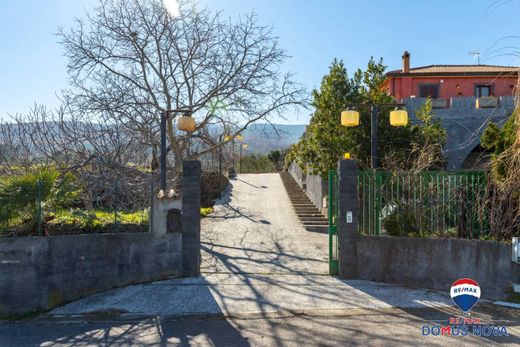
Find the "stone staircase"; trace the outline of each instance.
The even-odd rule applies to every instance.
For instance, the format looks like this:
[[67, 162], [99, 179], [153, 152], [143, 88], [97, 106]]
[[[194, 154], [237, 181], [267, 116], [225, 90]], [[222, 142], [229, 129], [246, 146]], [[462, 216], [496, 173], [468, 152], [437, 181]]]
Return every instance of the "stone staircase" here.
[[305, 194], [304, 192], [298, 185], [291, 175], [287, 172], [282, 172], [280, 175], [294, 209], [298, 217], [306, 230], [315, 232], [328, 233], [328, 219], [319, 211]]

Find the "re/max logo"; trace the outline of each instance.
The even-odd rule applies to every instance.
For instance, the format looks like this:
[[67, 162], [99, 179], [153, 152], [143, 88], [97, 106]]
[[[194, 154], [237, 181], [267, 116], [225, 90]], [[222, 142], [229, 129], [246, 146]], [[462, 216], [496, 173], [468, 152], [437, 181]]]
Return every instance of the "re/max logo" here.
[[454, 294], [455, 293], [472, 293], [476, 294], [478, 289], [474, 288], [462, 287], [464, 288], [455, 288], [452, 290]]

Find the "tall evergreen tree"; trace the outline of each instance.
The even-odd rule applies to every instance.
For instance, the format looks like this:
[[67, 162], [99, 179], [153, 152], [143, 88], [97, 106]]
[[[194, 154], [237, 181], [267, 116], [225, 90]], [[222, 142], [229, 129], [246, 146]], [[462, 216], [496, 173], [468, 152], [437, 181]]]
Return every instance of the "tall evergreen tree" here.
[[[310, 122], [303, 137], [293, 150], [297, 151], [296, 160], [303, 167], [307, 166], [313, 174], [319, 174], [326, 175], [329, 169], [334, 169], [344, 152], [348, 152], [359, 161], [361, 167], [369, 168], [370, 164], [370, 125], [371, 121], [370, 110], [366, 107], [357, 108], [360, 114], [360, 126], [348, 128], [341, 126], [340, 119], [340, 114], [349, 104], [390, 103], [394, 101], [388, 94], [384, 86], [386, 67], [381, 59], [376, 62], [372, 57], [368, 62], [366, 70], [357, 69], [352, 79], [348, 77], [347, 71], [342, 61], [334, 60], [331, 65], [328, 74], [323, 77], [319, 90], [314, 90], [312, 94], [312, 105], [315, 109]], [[410, 148], [412, 132], [409, 127], [401, 128], [390, 127], [389, 114], [392, 108], [384, 107], [380, 109], [378, 123], [378, 157], [383, 159], [388, 151], [402, 152], [402, 157], [406, 156], [405, 152]]]

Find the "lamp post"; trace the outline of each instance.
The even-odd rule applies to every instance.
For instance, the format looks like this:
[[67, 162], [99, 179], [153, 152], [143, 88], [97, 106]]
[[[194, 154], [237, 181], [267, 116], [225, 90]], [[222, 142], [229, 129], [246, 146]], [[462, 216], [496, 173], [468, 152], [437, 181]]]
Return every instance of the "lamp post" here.
[[359, 126], [359, 112], [348, 108], [361, 108], [365, 107], [369, 108], [371, 116], [371, 165], [372, 169], [376, 170], [378, 165], [377, 158], [377, 143], [378, 145], [377, 126], [380, 107], [396, 107], [396, 110], [390, 112], [390, 124], [393, 126], [406, 126], [408, 122], [408, 115], [406, 110], [398, 109], [397, 108], [405, 106], [405, 104], [399, 103], [387, 103], [377, 104], [368, 103], [364, 104], [353, 104], [347, 105], [347, 109], [341, 113], [341, 125], [348, 127]]
[[229, 135], [221, 134], [219, 136], [219, 197], [221, 200], [222, 196], [222, 178], [223, 174], [222, 169], [222, 162], [223, 158], [222, 157], [223, 152], [222, 154], [223, 141], [229, 141], [230, 137]]
[[241, 144], [243, 140], [243, 136], [241, 134], [237, 134], [233, 139], [232, 146], [233, 165], [233, 171], [236, 172], [235, 157], [235, 140]]
[[242, 173], [242, 149], [247, 149], [248, 145], [247, 143], [243, 143], [240, 147], [240, 153], [239, 172]]
[[188, 132], [192, 132], [195, 130], [196, 126], [194, 118], [190, 116], [190, 111], [181, 109], [170, 109], [161, 112], [160, 135], [161, 138], [160, 141], [160, 188], [164, 193], [166, 190], [166, 158], [167, 150], [166, 127], [168, 118], [171, 113], [182, 113], [183, 115], [178, 122], [178, 129], [182, 131]]

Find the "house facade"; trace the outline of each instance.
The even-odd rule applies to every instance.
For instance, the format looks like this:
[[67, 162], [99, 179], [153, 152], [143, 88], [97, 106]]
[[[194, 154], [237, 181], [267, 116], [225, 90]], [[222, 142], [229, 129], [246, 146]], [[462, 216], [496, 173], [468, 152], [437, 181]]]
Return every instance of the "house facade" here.
[[402, 57], [403, 69], [387, 72], [386, 88], [389, 94], [405, 104], [412, 123], [417, 120], [415, 113], [428, 98], [432, 99], [433, 112], [436, 118], [447, 131], [447, 137], [444, 149], [447, 161], [447, 169], [452, 170], [484, 168], [491, 155], [480, 146], [480, 138], [490, 121], [501, 126], [510, 116], [515, 108], [515, 104], [513, 95], [518, 82], [519, 74], [519, 67], [482, 65], [433, 65], [414, 68], [410, 68], [410, 54], [406, 51]]
[[453, 97], [493, 97], [512, 96], [519, 77], [519, 68], [511, 66], [477, 65], [433, 65], [410, 68], [410, 53], [405, 51], [402, 57], [402, 69], [387, 72], [386, 86], [389, 93], [397, 99], [418, 98], [449, 99]]

